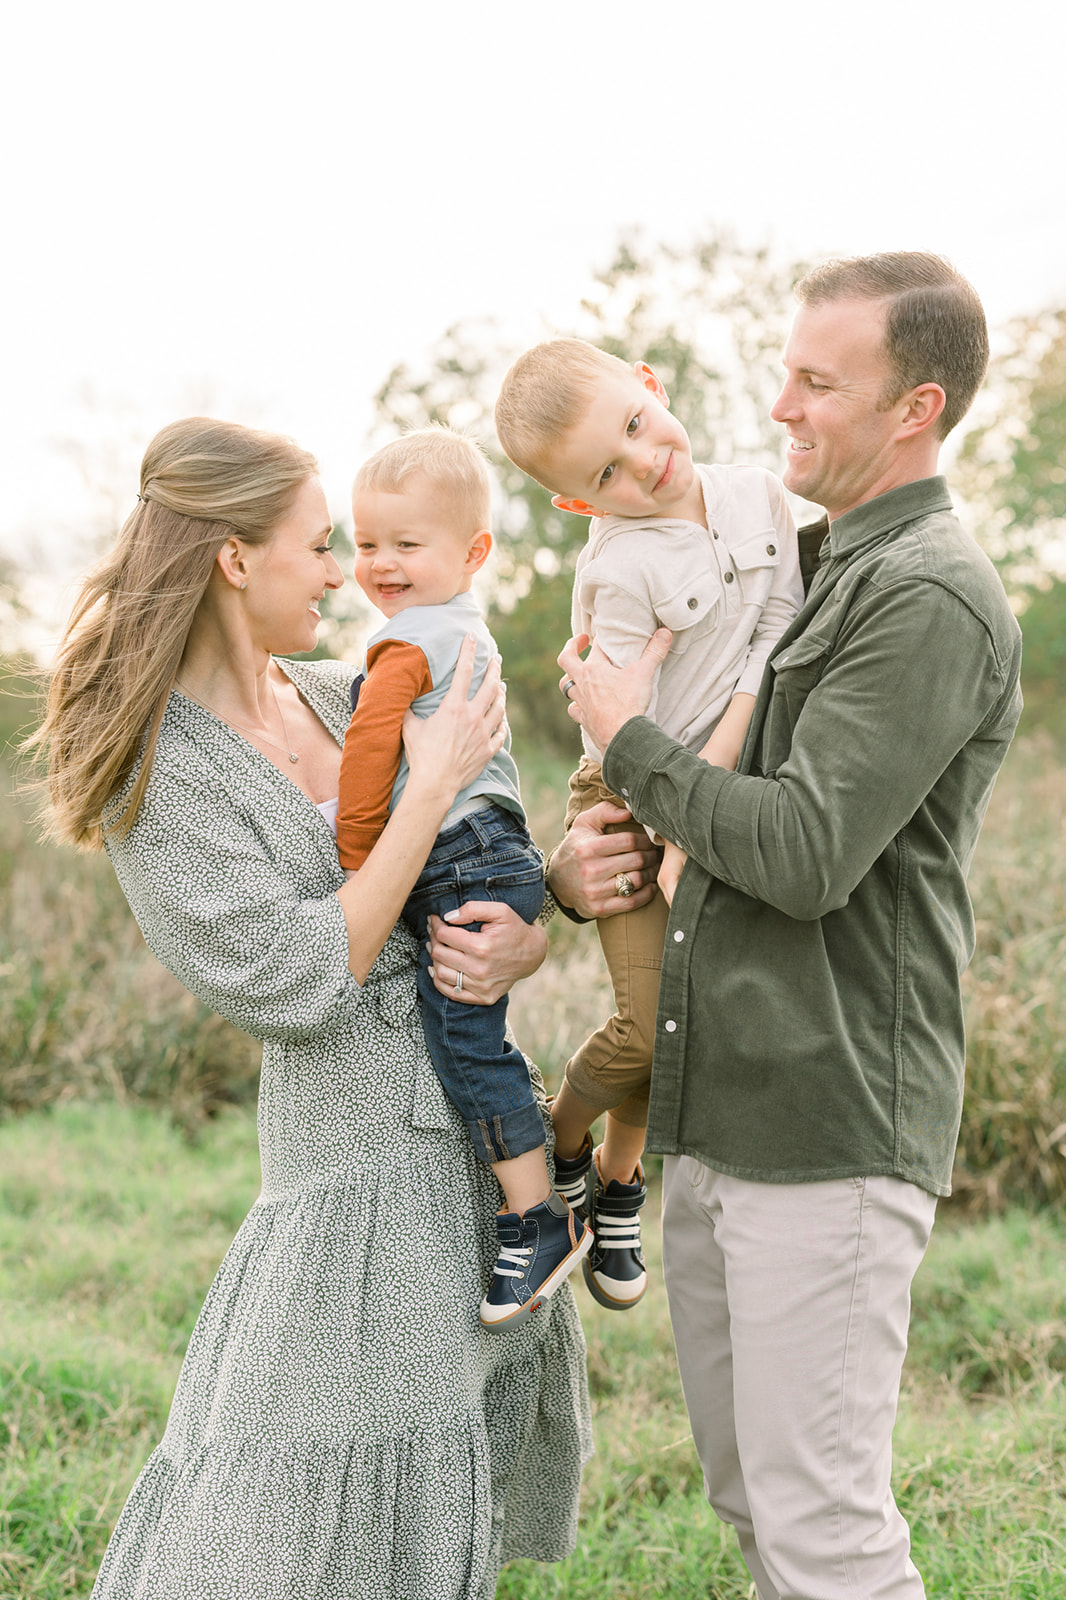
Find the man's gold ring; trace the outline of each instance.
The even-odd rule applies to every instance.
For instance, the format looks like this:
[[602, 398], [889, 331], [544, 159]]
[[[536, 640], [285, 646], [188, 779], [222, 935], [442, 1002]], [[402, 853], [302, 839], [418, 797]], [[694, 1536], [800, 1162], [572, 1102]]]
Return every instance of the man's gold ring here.
[[631, 896], [634, 891], [634, 886], [628, 874], [624, 873], [619, 873], [615, 875], [615, 886], [617, 895], [622, 898], [627, 898]]

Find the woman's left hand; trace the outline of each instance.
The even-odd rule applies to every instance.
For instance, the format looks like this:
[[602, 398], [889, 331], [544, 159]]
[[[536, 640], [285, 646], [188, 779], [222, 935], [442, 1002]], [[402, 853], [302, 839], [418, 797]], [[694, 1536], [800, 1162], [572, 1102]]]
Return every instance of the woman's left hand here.
[[[476, 1005], [490, 1005], [508, 993], [516, 981], [537, 971], [547, 954], [547, 937], [542, 927], [525, 923], [510, 906], [495, 902], [466, 902], [447, 922], [435, 916], [430, 918], [430, 941], [431, 975], [438, 991], [453, 1000]], [[480, 932], [463, 927], [463, 923], [481, 923]], [[458, 974], [462, 977], [462, 988], [455, 988]]]
[[477, 645], [473, 635], [467, 635], [459, 654], [450, 687], [435, 712], [428, 717], [418, 717], [409, 709], [402, 724], [403, 742], [410, 769], [410, 782], [445, 783], [451, 790], [452, 797], [473, 780], [504, 745], [507, 735], [505, 690], [501, 680], [499, 657], [489, 663], [478, 691], [468, 699]]

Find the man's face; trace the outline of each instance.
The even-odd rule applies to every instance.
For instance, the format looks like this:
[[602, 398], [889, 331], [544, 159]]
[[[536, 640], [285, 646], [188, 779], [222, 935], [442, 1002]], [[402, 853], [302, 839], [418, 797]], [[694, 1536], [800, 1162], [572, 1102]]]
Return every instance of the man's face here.
[[900, 472], [898, 430], [905, 406], [900, 402], [882, 410], [884, 396], [891, 392], [892, 374], [883, 346], [887, 302], [851, 299], [799, 307], [783, 357], [787, 378], [770, 416], [787, 427], [789, 440], [783, 480], [787, 488], [808, 501], [824, 507], [831, 520], [908, 479]]

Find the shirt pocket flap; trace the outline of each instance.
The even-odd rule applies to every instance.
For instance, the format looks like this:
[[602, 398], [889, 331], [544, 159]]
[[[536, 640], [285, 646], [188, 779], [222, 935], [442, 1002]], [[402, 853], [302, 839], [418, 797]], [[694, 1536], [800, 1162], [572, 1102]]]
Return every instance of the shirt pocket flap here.
[[757, 532], [748, 534], [744, 538], [728, 544], [729, 555], [738, 572], [756, 568], [777, 566], [780, 561], [780, 539], [774, 526], [769, 526]]
[[684, 586], [668, 597], [655, 599], [654, 609], [659, 625], [671, 629], [675, 635], [674, 648], [678, 644], [678, 637], [697, 626], [705, 627], [716, 623], [721, 595], [721, 584], [716, 574], [704, 572], [688, 577]]
[[787, 672], [807, 667], [817, 662], [822, 662], [829, 652], [831, 643], [816, 634], [803, 634], [786, 647], [783, 651], [771, 658], [770, 665], [775, 673]]

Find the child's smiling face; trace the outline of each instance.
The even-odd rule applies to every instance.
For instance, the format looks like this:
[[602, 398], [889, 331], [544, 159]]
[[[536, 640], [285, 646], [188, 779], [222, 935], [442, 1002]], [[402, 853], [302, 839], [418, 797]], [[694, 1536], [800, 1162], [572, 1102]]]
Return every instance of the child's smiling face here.
[[356, 550], [354, 576], [365, 595], [387, 618], [411, 607], [443, 604], [470, 588], [472, 577], [485, 560], [491, 547], [491, 536], [485, 529], [467, 533], [458, 527], [445, 494], [424, 475], [412, 475], [398, 493], [360, 488], [353, 495], [354, 542]]
[[584, 416], [551, 450], [545, 474], [558, 489], [554, 502], [564, 509], [592, 515], [614, 514], [627, 517], [670, 516], [700, 521], [703, 517], [702, 492], [684, 427], [670, 414], [666, 393], [651, 369], [640, 363], [633, 373], [606, 374], [598, 383]]

